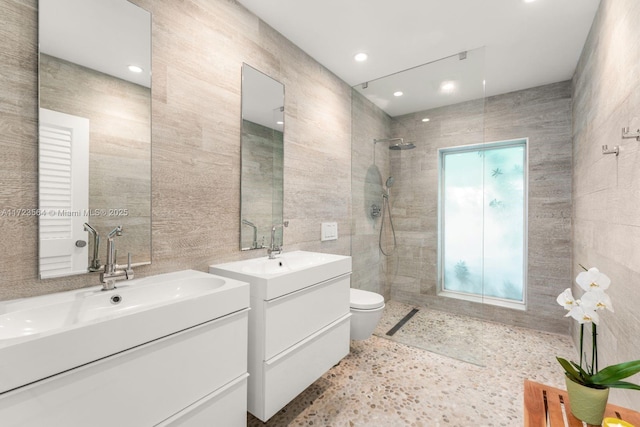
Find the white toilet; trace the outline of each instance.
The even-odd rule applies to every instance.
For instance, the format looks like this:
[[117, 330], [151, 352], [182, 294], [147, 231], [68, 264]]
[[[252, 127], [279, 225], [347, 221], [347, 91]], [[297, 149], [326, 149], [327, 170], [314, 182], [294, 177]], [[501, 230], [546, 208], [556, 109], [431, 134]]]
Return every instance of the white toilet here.
[[353, 340], [363, 340], [369, 338], [374, 331], [382, 315], [385, 306], [383, 296], [373, 292], [350, 288], [350, 303], [351, 321], [350, 338]]

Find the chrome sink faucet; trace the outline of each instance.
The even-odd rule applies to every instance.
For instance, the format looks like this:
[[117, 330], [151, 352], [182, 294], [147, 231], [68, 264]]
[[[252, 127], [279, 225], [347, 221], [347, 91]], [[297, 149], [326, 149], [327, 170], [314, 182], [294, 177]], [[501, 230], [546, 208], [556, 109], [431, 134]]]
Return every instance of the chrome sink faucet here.
[[275, 241], [275, 233], [278, 228], [283, 228], [288, 227], [289, 221], [285, 221], [281, 224], [274, 225], [271, 229], [271, 241], [269, 246], [267, 250], [269, 260], [270, 259], [275, 259], [275, 253], [276, 251], [279, 255], [282, 251], [282, 246], [276, 246]]
[[96, 272], [101, 271], [101, 266], [99, 258], [98, 258], [100, 242], [100, 238], [99, 234], [92, 226], [87, 223], [84, 223], [84, 230], [90, 233], [93, 239], [93, 253], [91, 261], [87, 271], [92, 272]]
[[103, 285], [102, 291], [115, 289], [115, 282], [118, 280], [130, 280], [134, 278], [134, 273], [131, 266], [131, 253], [128, 254], [128, 263], [125, 269], [116, 264], [116, 254], [114, 238], [122, 235], [123, 230], [121, 225], [119, 225], [109, 233], [107, 237], [107, 259], [104, 268], [100, 274], [100, 281]]

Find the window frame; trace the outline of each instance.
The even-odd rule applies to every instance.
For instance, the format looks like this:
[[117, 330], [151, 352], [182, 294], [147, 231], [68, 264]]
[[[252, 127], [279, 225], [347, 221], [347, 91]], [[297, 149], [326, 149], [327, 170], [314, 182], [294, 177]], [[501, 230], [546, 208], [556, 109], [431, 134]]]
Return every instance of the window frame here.
[[[519, 310], [526, 310], [527, 306], [528, 272], [528, 222], [529, 156], [529, 137], [522, 137], [513, 139], [443, 148], [438, 148], [438, 209], [437, 250], [437, 295], [439, 296], [492, 305]], [[482, 295], [445, 289], [444, 284], [444, 223], [444, 171], [445, 156], [449, 154], [464, 153], [475, 151], [486, 151], [492, 149], [519, 146], [524, 147], [523, 178], [523, 248], [522, 297], [521, 301], [484, 295], [484, 285]], [[484, 196], [484, 182], [483, 184], [483, 200]], [[485, 214], [483, 209], [483, 224]]]

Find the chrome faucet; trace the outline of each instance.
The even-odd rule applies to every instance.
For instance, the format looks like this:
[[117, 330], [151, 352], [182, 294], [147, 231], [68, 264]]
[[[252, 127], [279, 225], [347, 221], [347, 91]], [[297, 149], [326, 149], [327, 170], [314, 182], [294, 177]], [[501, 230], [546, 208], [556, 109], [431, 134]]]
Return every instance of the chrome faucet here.
[[100, 276], [100, 281], [103, 285], [102, 291], [115, 289], [115, 282], [118, 280], [130, 280], [134, 278], [134, 273], [131, 266], [131, 253], [128, 254], [128, 263], [126, 268], [122, 268], [115, 263], [117, 262], [114, 238], [122, 235], [123, 230], [121, 225], [119, 225], [109, 233], [107, 237], [107, 257], [106, 262]]
[[275, 235], [276, 229], [288, 227], [289, 221], [285, 221], [281, 224], [274, 225], [271, 229], [271, 241], [267, 251], [269, 259], [275, 259], [275, 255], [274, 252], [278, 252], [279, 255], [282, 251], [282, 246], [276, 246], [275, 241]]
[[87, 271], [92, 272], [96, 272], [100, 271], [101, 267], [100, 261], [98, 257], [99, 251], [100, 242], [100, 238], [99, 234], [92, 226], [87, 223], [84, 223], [84, 231], [88, 231], [93, 238], [93, 253], [91, 261]]

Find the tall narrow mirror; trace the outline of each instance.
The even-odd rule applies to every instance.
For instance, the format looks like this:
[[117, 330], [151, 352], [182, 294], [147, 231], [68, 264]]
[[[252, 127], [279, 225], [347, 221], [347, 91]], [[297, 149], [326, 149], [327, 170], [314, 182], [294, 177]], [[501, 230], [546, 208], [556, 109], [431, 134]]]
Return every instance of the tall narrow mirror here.
[[[118, 226], [122, 226], [122, 235], [115, 240], [118, 263], [125, 264], [130, 252], [133, 266], [151, 263], [151, 14], [126, 0], [39, 0], [39, 104], [40, 108], [39, 159], [39, 227], [40, 277], [45, 278], [85, 273], [91, 268], [96, 269], [105, 261], [105, 237]], [[98, 245], [95, 235], [103, 237], [102, 246]]]
[[[283, 193], [284, 85], [247, 64], [242, 65], [242, 122], [241, 145], [241, 219], [240, 250], [260, 249], [269, 245], [273, 225], [283, 223]], [[282, 229], [277, 229], [275, 237], [276, 242], [282, 245]]]

